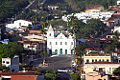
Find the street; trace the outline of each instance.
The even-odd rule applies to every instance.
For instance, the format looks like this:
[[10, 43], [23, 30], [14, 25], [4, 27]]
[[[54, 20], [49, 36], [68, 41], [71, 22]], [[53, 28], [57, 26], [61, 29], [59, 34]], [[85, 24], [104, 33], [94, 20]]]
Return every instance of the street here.
[[57, 56], [53, 57], [47, 57], [45, 60], [45, 61], [48, 66], [44, 67], [38, 66], [41, 65], [42, 65], [43, 59], [41, 58], [35, 59], [32, 63], [33, 66], [34, 64], [34, 67], [40, 67], [41, 71], [42, 70], [46, 69], [44, 70], [49, 69], [57, 70], [60, 69], [64, 69], [71, 68], [72, 64], [72, 55], [71, 57], [69, 56]]

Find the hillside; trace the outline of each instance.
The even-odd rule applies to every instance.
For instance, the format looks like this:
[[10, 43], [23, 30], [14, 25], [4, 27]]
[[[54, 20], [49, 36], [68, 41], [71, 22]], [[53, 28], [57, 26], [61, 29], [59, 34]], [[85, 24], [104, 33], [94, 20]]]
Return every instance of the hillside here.
[[0, 22], [2, 22], [6, 21], [7, 18], [11, 18], [12, 16], [16, 14], [20, 11], [23, 9], [21, 8], [23, 8], [27, 5], [29, 4], [28, 0], [0, 0], [0, 12], [1, 10], [0, 15]]
[[[95, 4], [99, 5], [97, 4], [102, 5], [106, 8], [111, 5], [117, 4], [116, 3], [117, 0], [47, 0], [47, 4], [52, 4], [56, 5], [54, 4], [58, 5], [59, 4], [60, 6], [60, 3], [62, 8], [64, 3], [65, 4], [71, 7], [73, 11], [77, 11], [84, 10], [86, 7], [87, 6], [94, 4], [95, 6]], [[64, 7], [65, 7], [65, 6], [64, 5]]]

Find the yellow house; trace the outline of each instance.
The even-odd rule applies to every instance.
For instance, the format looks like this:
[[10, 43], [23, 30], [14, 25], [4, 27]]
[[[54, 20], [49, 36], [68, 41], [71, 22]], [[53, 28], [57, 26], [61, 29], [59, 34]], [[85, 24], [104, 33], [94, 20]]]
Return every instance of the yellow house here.
[[84, 64], [84, 65], [83, 69], [85, 73], [93, 72], [96, 71], [105, 72], [107, 74], [113, 74], [114, 69], [118, 68], [120, 65], [120, 64], [115, 63], [111, 62], [91, 62], [93, 63], [88, 63]]
[[111, 62], [111, 56], [106, 54], [100, 53], [94, 53], [92, 54], [84, 55], [83, 57], [84, 63], [99, 62], [97, 61], [101, 62], [108, 61], [106, 62]]

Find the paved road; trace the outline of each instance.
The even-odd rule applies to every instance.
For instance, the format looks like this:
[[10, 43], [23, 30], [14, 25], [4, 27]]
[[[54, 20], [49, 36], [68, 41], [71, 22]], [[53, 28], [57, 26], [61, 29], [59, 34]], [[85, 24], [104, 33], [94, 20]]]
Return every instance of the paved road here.
[[[72, 57], [64, 56], [58, 56], [54, 57], [50, 57], [46, 58], [46, 62], [48, 65], [48, 67], [40, 67], [40, 69], [55, 69], [53, 70], [62, 69], [71, 68]], [[32, 64], [35, 66], [39, 66], [41, 63], [42, 65], [43, 59], [39, 58], [40, 59], [36, 59], [35, 62], [34, 60]]]

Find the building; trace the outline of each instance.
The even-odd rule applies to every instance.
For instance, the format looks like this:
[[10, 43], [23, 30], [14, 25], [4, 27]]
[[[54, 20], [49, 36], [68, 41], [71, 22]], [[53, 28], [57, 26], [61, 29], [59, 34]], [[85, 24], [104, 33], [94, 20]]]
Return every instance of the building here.
[[99, 72], [93, 71], [95, 72], [90, 72], [86, 74], [85, 75], [86, 79], [84, 80], [110, 80], [110, 76], [105, 74], [104, 72]]
[[[33, 38], [46, 40], [46, 34], [43, 34], [41, 30], [29, 30], [25, 32], [21, 35], [20, 35], [22, 38], [22, 40], [33, 39]], [[24, 35], [25, 34], [27, 35]]]
[[23, 43], [23, 46], [25, 50], [32, 51], [35, 53], [39, 53], [45, 51], [46, 51], [46, 40], [35, 38], [30, 38], [32, 39], [28, 39], [23, 41], [18, 41], [21, 43]]
[[95, 62], [102, 61], [105, 62], [103, 61], [111, 62], [111, 56], [103, 53], [90, 53], [88, 54], [83, 56], [84, 63], [90, 63]]
[[88, 54], [93, 52], [96, 53], [94, 52], [99, 53], [104, 53], [104, 51], [97, 48], [85, 48], [86, 54]]
[[22, 37], [22, 41], [17, 41], [21, 43], [22, 43], [25, 50], [35, 51], [33, 52], [38, 53], [45, 51], [46, 51], [46, 34], [43, 34], [41, 30], [28, 30], [26, 31], [22, 34], [18, 34]]
[[120, 24], [120, 14], [113, 14], [109, 19], [105, 21], [105, 22], [108, 27], [112, 27], [116, 26]]
[[114, 26], [114, 30], [113, 28], [112, 31], [114, 34], [115, 32], [120, 33], [120, 26]]
[[120, 4], [120, 0], [118, 0], [117, 3], [118, 7]]
[[106, 75], [107, 74], [111, 74], [110, 75], [113, 73], [114, 69], [118, 68], [120, 65], [120, 64], [115, 63], [111, 62], [105, 62], [101, 61], [103, 62], [98, 61], [100, 62], [96, 62], [88, 63], [84, 64], [84, 68], [83, 68], [85, 73], [87, 73], [97, 71], [104, 71]]
[[2, 65], [8, 67], [9, 67], [11, 73], [12, 72], [18, 72], [19, 70], [19, 58], [20, 57], [16, 56], [12, 58], [2, 58]]
[[[93, 11], [85, 12], [75, 13], [74, 16], [78, 18], [78, 20], [80, 20], [85, 23], [86, 23], [86, 21], [93, 18], [94, 19], [99, 19], [104, 22], [105, 21], [107, 21], [112, 15], [113, 14], [115, 13], [112, 11], [107, 12], [103, 11], [95, 10], [91, 10]], [[62, 20], [64, 21], [68, 21], [68, 17], [72, 16], [74, 15], [72, 14], [68, 15], [66, 15], [62, 16]]]
[[91, 5], [87, 7], [86, 8], [85, 12], [89, 12], [98, 11], [103, 11], [104, 9], [105, 8], [101, 5]]
[[26, 72], [28, 73], [24, 72], [25, 73], [21, 72], [17, 73], [19, 72], [13, 72], [11, 73], [0, 73], [0, 80], [45, 80], [43, 75], [39, 75], [34, 73], [30, 73]]
[[32, 22], [24, 20], [16, 20], [18, 21], [14, 21], [14, 23], [8, 24], [6, 24], [6, 31], [17, 30], [21, 30], [19, 31], [23, 30], [26, 30], [27, 27], [32, 27]]
[[51, 10], [55, 10], [60, 7], [57, 6], [55, 5], [48, 5], [48, 9]]
[[50, 24], [48, 31], [47, 32], [47, 52], [50, 54], [55, 54], [62, 55], [63, 53], [63, 55], [67, 54], [65, 55], [70, 54], [70, 55], [74, 54], [74, 44], [73, 35], [72, 37], [69, 33], [69, 35], [65, 35], [64, 33], [60, 32], [59, 34], [55, 34], [55, 32]]

